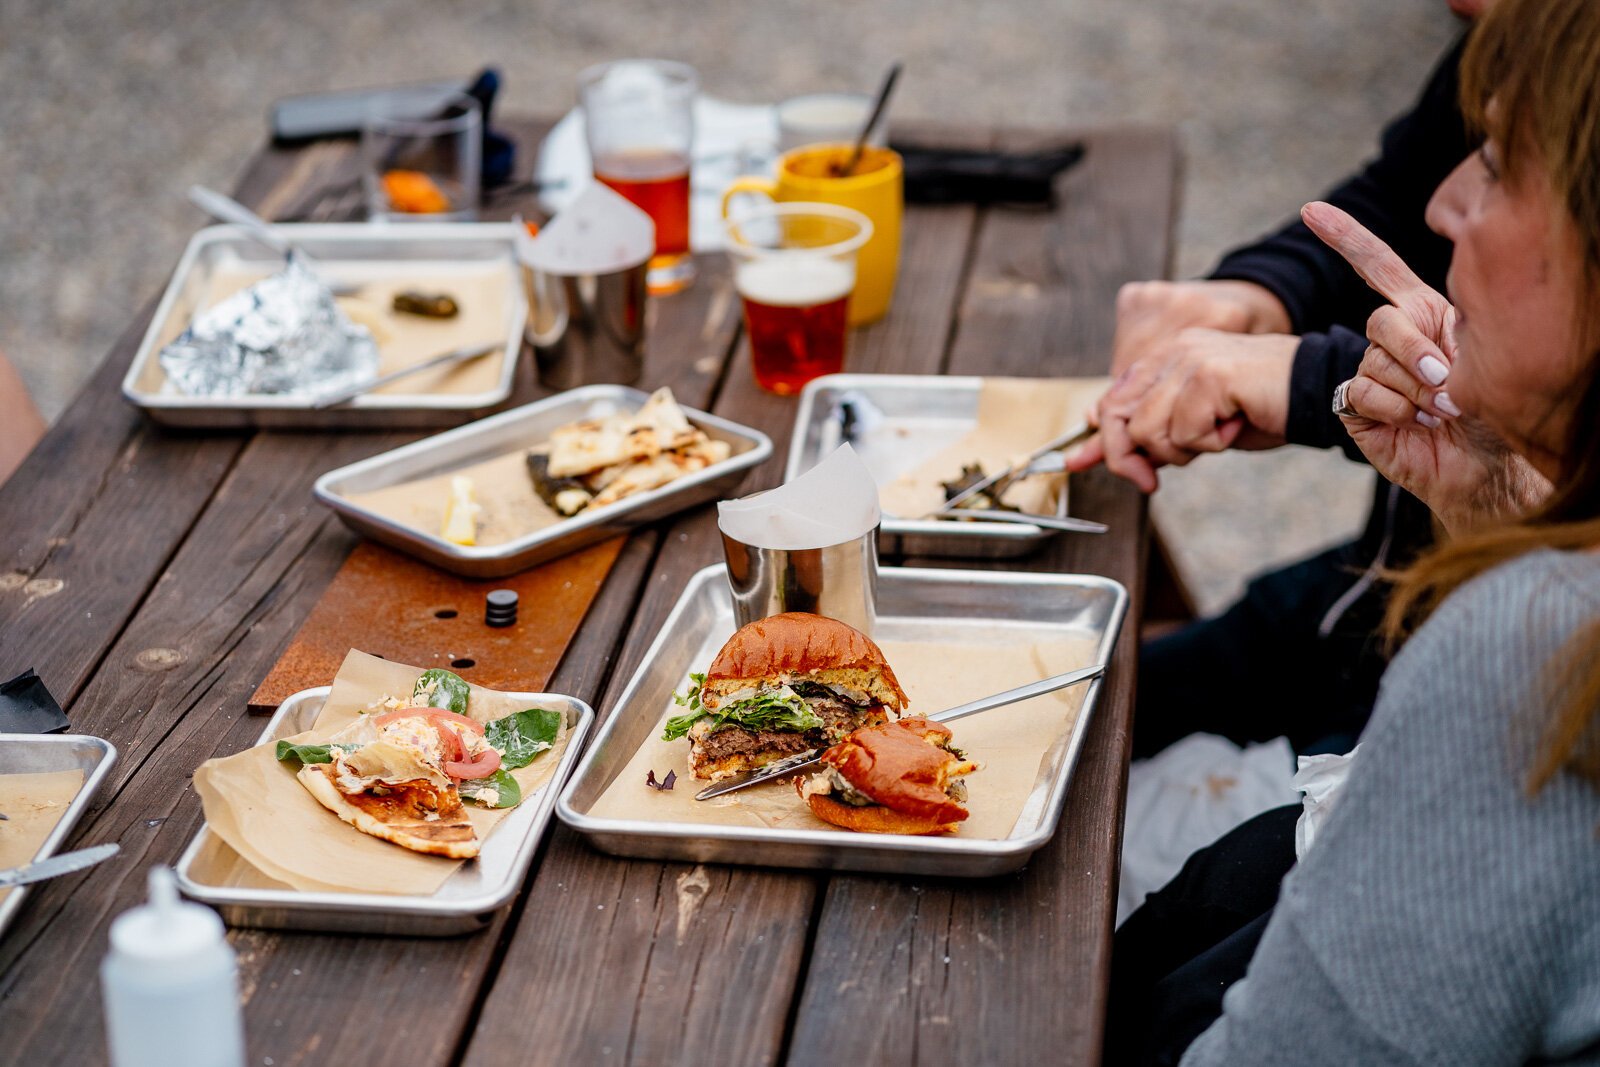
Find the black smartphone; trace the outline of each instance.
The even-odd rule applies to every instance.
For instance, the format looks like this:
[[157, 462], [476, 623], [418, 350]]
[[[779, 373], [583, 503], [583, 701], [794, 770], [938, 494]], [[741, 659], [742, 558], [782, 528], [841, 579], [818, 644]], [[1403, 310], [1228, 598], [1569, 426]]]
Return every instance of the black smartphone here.
[[[425, 102], [430, 94], [437, 94], [441, 109], [449, 96], [465, 91], [466, 87], [459, 81], [442, 81], [371, 89], [359, 89], [289, 96], [276, 101], [271, 107], [269, 121], [272, 138], [280, 143], [359, 133], [365, 116], [375, 104], [387, 98], [402, 96], [410, 102]], [[433, 109], [423, 106], [417, 109], [424, 114]]]

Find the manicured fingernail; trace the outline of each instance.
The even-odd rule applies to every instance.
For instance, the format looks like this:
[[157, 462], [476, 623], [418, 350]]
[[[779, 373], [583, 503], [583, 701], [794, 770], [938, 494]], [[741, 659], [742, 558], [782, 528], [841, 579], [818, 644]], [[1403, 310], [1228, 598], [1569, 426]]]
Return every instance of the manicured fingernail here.
[[1416, 421], [1420, 424], [1430, 429], [1437, 428], [1441, 425], [1441, 420], [1437, 417], [1425, 411], [1418, 411], [1416, 415]]
[[1437, 386], [1443, 383], [1448, 376], [1448, 368], [1442, 361], [1430, 355], [1422, 358], [1418, 364], [1418, 371], [1427, 383], [1432, 386]]
[[1445, 391], [1440, 391], [1435, 395], [1434, 402], [1436, 407], [1445, 414], [1451, 417], [1460, 417], [1462, 412]]

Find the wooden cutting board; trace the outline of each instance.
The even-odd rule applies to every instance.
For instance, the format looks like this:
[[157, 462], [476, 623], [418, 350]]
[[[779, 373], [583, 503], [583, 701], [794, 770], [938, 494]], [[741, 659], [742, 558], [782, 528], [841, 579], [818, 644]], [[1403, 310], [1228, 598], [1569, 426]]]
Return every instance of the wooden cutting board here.
[[[250, 711], [272, 711], [295, 691], [330, 684], [350, 648], [421, 668], [448, 668], [474, 684], [506, 691], [542, 691], [627, 539], [619, 536], [510, 577], [478, 580], [451, 575], [372, 542], [362, 542], [348, 558], [285, 652], [250, 700]], [[484, 623], [486, 594], [502, 587], [519, 593], [519, 621], [508, 628], [491, 628]]]

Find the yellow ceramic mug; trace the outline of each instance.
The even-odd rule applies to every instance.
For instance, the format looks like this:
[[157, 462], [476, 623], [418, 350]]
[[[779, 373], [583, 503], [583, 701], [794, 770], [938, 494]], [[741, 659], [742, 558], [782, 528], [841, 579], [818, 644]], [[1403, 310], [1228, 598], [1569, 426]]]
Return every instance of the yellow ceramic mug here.
[[856, 284], [849, 307], [849, 323], [855, 327], [878, 320], [889, 310], [897, 275], [903, 205], [903, 174], [900, 156], [887, 148], [867, 147], [854, 173], [847, 177], [838, 177], [853, 148], [848, 144], [801, 146], [780, 157], [776, 180], [751, 176], [741, 177], [729, 186], [723, 197], [723, 215], [727, 218], [731, 198], [741, 193], [763, 194], [778, 202], [822, 202], [851, 208], [866, 215], [873, 224], [873, 236], [858, 252]]

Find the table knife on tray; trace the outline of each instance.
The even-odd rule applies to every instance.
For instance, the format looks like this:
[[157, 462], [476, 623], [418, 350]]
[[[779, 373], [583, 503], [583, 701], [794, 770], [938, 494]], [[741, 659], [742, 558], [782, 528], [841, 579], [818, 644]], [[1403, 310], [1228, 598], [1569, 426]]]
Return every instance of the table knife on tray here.
[[[1097, 665], [1053, 676], [968, 702], [926, 717], [932, 721], [946, 722], [1043, 695], [1097, 678], [1105, 672], [1106, 664]], [[782, 759], [753, 770], [716, 782], [696, 794], [695, 800], [702, 801], [776, 779], [789, 777], [809, 771], [821, 764], [821, 749], [815, 749]]]
[[0, 889], [8, 889], [56, 877], [91, 867], [118, 853], [120, 847], [115, 841], [55, 856], [15, 868], [0, 871]]

